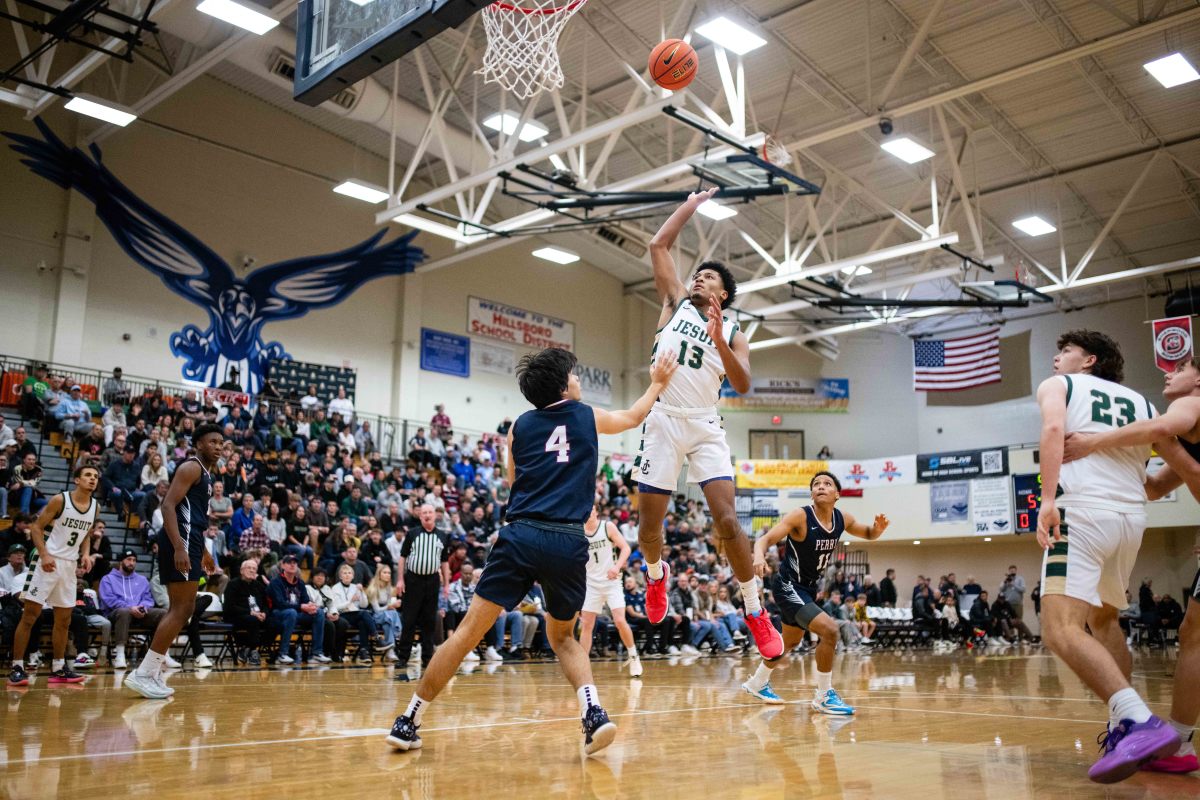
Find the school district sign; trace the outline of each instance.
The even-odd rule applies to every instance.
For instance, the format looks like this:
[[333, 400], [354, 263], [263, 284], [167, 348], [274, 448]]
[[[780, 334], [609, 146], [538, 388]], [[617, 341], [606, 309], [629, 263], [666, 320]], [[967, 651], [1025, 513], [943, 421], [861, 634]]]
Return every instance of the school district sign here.
[[574, 351], [574, 324], [536, 312], [474, 297], [469, 297], [467, 330], [472, 335], [494, 339], [507, 343], [537, 350], [553, 347]]

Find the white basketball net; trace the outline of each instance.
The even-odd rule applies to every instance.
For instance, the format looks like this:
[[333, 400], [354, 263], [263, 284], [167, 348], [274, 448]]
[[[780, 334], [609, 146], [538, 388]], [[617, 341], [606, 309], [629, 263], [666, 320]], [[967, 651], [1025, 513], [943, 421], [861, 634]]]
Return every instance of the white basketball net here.
[[484, 76], [485, 82], [496, 82], [523, 100], [549, 89], [559, 89], [564, 83], [557, 50], [557, 42], [567, 22], [588, 0], [574, 0], [558, 7], [554, 4], [565, 0], [519, 0], [516, 4], [497, 2], [484, 8], [482, 14], [488, 42], [483, 58], [483, 68], [477, 71]]

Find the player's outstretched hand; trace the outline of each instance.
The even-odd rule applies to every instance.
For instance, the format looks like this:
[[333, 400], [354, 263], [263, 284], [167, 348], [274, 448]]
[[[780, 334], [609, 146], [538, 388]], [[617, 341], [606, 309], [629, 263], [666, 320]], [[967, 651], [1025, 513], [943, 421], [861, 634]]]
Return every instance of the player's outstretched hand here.
[[1071, 433], [1066, 436], [1064, 443], [1063, 463], [1071, 462], [1086, 457], [1094, 451], [1095, 434], [1081, 433]]
[[874, 531], [877, 536], [882, 534], [889, 526], [890, 522], [887, 516], [881, 513], [882, 514], [877, 514], [874, 520]]
[[755, 574], [759, 578], [764, 578], [767, 570], [767, 563], [764, 556], [755, 554], [752, 566]]
[[719, 190], [720, 186], [715, 186], [709, 189], [691, 193], [686, 202], [694, 209], [705, 202], [711, 199]]
[[722, 309], [720, 303], [715, 296], [711, 296], [705, 312], [707, 318], [706, 331], [709, 337], [715, 342], [722, 340], [723, 332], [722, 330], [724, 321], [722, 314]]
[[1043, 501], [1043, 505], [1039, 512], [1037, 537], [1040, 545], [1044, 550], [1049, 548], [1052, 542], [1058, 542], [1062, 541], [1060, 526], [1061, 522], [1061, 515], [1053, 501], [1047, 502]]
[[651, 368], [651, 379], [652, 383], [659, 384], [666, 386], [670, 381], [678, 366], [678, 363], [674, 353], [663, 352], [657, 357]]

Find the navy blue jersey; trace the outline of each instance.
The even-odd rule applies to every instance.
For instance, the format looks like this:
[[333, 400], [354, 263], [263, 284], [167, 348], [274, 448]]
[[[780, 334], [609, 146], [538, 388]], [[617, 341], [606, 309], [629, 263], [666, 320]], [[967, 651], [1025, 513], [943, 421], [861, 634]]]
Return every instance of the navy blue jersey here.
[[843, 516], [838, 509], [834, 508], [832, 528], [827, 530], [817, 518], [813, 506], [805, 506], [806, 532], [804, 541], [798, 541], [790, 535], [785, 538], [787, 549], [780, 565], [780, 576], [802, 587], [815, 587], [819, 579], [835, 557], [837, 545], [845, 529]]
[[516, 472], [506, 513], [509, 520], [525, 519], [556, 523], [583, 525], [590, 515], [594, 501], [598, 459], [598, 441], [593, 408], [577, 401], [564, 400], [541, 409], [531, 410], [521, 415], [514, 424], [512, 452]]
[[201, 477], [188, 490], [185, 496], [176, 506], [177, 522], [180, 536], [190, 549], [203, 541], [208, 522], [208, 506], [212, 491], [212, 476], [199, 459], [194, 456], [187, 461], [194, 461], [201, 467]]
[[1188, 455], [1194, 460], [1200, 463], [1200, 443], [1191, 443], [1180, 437], [1178, 441]]

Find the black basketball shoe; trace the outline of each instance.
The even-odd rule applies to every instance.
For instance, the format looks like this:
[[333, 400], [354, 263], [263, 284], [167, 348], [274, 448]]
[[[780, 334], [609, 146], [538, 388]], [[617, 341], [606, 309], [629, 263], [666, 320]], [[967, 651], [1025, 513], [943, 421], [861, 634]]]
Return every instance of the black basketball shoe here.
[[397, 717], [392, 729], [386, 740], [393, 748], [404, 751], [419, 749], [422, 745], [422, 741], [417, 732], [419, 726], [415, 725], [410, 717], [404, 715]]
[[586, 754], [591, 755], [608, 746], [616, 738], [617, 726], [609, 718], [604, 709], [599, 706], [589, 706], [582, 720], [582, 725], [585, 736], [584, 748]]
[[29, 678], [23, 666], [17, 665], [13, 665], [8, 677], [7, 684], [10, 687], [27, 686], [29, 683]]

